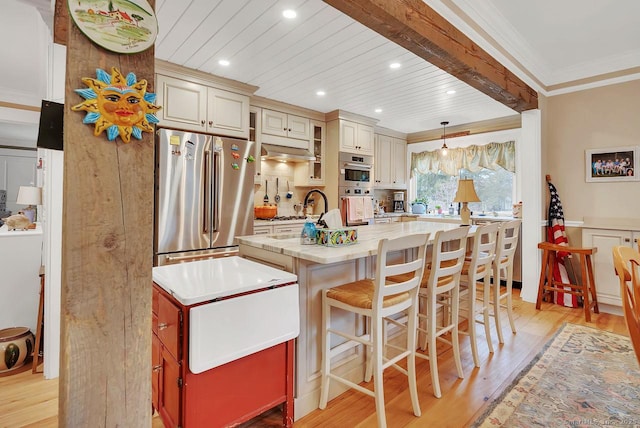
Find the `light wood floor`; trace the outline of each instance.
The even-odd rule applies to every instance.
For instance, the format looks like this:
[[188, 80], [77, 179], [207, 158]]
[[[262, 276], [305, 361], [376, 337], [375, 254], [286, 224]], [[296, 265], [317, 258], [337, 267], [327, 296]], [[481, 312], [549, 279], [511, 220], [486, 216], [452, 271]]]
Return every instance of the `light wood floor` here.
[[[498, 346], [494, 332], [495, 354], [489, 354], [483, 334], [479, 339], [481, 368], [474, 368], [467, 336], [461, 336], [462, 357], [465, 378], [458, 380], [450, 347], [443, 344], [438, 350], [440, 379], [443, 396], [439, 399], [433, 397], [428, 362], [418, 358], [418, 386], [422, 417], [416, 418], [412, 413], [406, 377], [393, 369], [386, 369], [384, 387], [388, 427], [464, 427], [474, 422], [487, 406], [510, 382], [565, 322], [586, 325], [600, 329], [628, 335], [623, 317], [607, 314], [592, 315], [592, 323], [585, 323], [582, 309], [571, 309], [544, 303], [542, 311], [537, 311], [534, 304], [522, 302], [519, 297], [519, 290], [514, 290], [514, 309], [518, 334], [511, 334], [506, 318], [504, 328], [505, 344]], [[44, 380], [42, 374], [33, 374], [26, 372], [0, 378], [0, 427], [57, 427], [58, 380]], [[295, 422], [294, 427], [376, 427], [374, 400], [352, 389], [330, 402], [325, 410], [317, 410]], [[277, 412], [271, 412], [244, 425], [246, 427], [267, 427], [278, 426], [282, 420]], [[153, 419], [153, 428], [162, 428], [162, 423], [157, 417]]]

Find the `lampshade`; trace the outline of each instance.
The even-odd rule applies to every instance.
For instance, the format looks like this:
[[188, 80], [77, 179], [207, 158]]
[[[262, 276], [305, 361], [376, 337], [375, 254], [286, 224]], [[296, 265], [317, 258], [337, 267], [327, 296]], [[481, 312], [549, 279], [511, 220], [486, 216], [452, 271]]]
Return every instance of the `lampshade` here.
[[40, 187], [26, 186], [20, 186], [17, 198], [16, 203], [20, 205], [41, 205], [42, 201], [42, 195]]
[[452, 202], [480, 202], [480, 200], [476, 193], [472, 179], [459, 179], [457, 192]]

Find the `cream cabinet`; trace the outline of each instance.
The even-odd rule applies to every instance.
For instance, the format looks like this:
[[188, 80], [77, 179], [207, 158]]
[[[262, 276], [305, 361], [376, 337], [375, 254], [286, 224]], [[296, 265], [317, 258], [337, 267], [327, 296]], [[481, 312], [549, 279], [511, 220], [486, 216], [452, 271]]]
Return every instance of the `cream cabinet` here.
[[362, 154], [374, 155], [374, 129], [372, 126], [341, 119], [340, 122], [340, 139], [339, 150], [343, 152]]
[[249, 138], [249, 97], [244, 95], [164, 75], [158, 74], [156, 80], [158, 103], [162, 108], [158, 113], [159, 125], [180, 129], [241, 138]]
[[407, 166], [406, 162], [407, 158], [407, 145], [406, 141], [400, 139], [394, 138], [392, 146], [392, 170], [391, 168], [392, 184], [394, 189], [406, 189], [407, 183]]
[[375, 136], [374, 174], [374, 186], [377, 188], [388, 188], [391, 186], [392, 152], [392, 142], [393, 138], [389, 136], [377, 134]]
[[262, 109], [262, 133], [265, 134], [297, 139], [306, 140], [310, 140], [310, 120], [306, 118], [268, 109]]
[[275, 221], [270, 224], [254, 223], [254, 235], [262, 235], [284, 233], [301, 233], [305, 220], [299, 221], [289, 221], [283, 224]]
[[406, 189], [406, 141], [386, 135], [376, 134], [375, 139], [374, 174], [374, 187], [382, 189]]
[[295, 170], [295, 186], [325, 186], [325, 123], [311, 120], [310, 123], [312, 135], [309, 148], [315, 157], [315, 161], [297, 163]]
[[254, 235], [265, 235], [273, 233], [273, 227], [271, 226], [258, 226], [254, 225]]
[[611, 305], [621, 307], [622, 305], [619, 280], [615, 273], [612, 252], [614, 246], [629, 246], [637, 248], [637, 244], [640, 237], [640, 231], [636, 231], [619, 229], [610, 229], [582, 228], [582, 245], [585, 247], [596, 247], [597, 251], [593, 257], [594, 271], [597, 297], [599, 304]]

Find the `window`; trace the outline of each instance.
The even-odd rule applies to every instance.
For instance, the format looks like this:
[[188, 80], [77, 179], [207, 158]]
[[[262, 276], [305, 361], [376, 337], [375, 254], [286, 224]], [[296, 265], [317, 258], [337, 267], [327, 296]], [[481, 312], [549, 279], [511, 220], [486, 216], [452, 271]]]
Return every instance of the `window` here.
[[[481, 202], [469, 203], [468, 205], [473, 214], [478, 214], [482, 213], [502, 215], [512, 215], [513, 198], [515, 186], [515, 174], [504, 169], [500, 168], [493, 170], [483, 168], [476, 173], [472, 173], [465, 169], [460, 170], [460, 175], [464, 178], [473, 178], [476, 192]], [[416, 198], [425, 198], [428, 202], [428, 211], [435, 214], [438, 206], [442, 207], [444, 213], [448, 213], [448, 208], [453, 205], [456, 215], [458, 211], [458, 203], [452, 203], [456, 193], [458, 177], [431, 172], [424, 174], [416, 173]]]

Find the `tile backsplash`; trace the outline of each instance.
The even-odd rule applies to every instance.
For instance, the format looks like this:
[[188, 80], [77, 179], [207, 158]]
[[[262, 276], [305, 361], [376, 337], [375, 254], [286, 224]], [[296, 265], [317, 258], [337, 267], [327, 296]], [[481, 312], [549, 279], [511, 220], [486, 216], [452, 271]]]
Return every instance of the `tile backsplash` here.
[[[257, 206], [264, 205], [265, 187], [267, 187], [269, 200], [269, 204], [275, 204], [276, 186], [277, 178], [279, 181], [278, 192], [281, 201], [277, 204], [278, 208], [277, 216], [287, 216], [302, 215], [295, 212], [294, 204], [302, 204], [308, 189], [304, 188], [295, 188], [294, 175], [294, 168], [293, 164], [280, 162], [271, 160], [263, 160], [261, 164], [261, 173], [262, 177], [261, 184], [254, 186], [254, 204]], [[287, 181], [289, 184], [289, 189], [293, 194], [292, 198], [287, 198]], [[268, 181], [268, 186], [265, 185], [265, 181]]]

